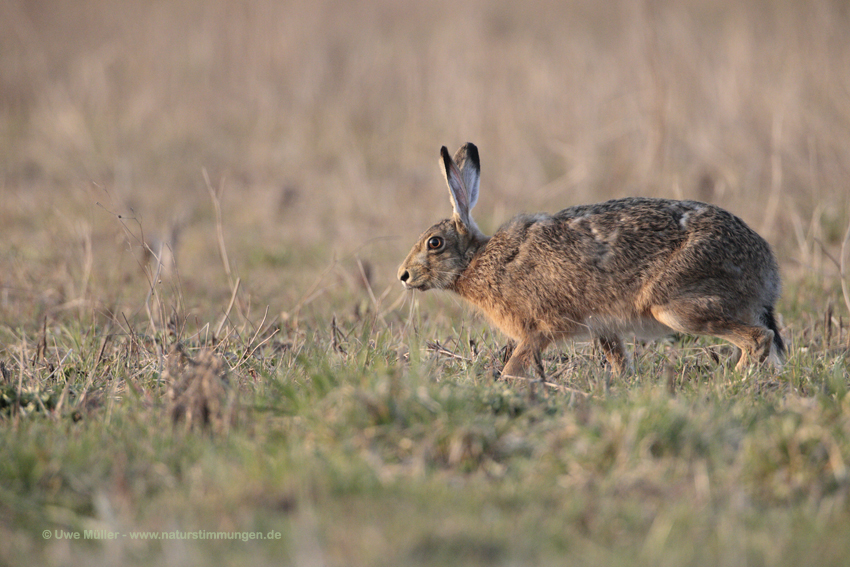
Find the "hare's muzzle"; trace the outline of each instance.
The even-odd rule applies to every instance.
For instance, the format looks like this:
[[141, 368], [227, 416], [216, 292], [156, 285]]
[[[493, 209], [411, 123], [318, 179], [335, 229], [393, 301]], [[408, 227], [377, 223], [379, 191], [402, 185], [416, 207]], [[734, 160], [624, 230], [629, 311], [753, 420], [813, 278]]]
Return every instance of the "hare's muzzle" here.
[[413, 275], [404, 265], [399, 268], [398, 277], [402, 284], [406, 290], [417, 290], [424, 291], [426, 288], [425, 284], [420, 281], [417, 285], [417, 279], [414, 272]]

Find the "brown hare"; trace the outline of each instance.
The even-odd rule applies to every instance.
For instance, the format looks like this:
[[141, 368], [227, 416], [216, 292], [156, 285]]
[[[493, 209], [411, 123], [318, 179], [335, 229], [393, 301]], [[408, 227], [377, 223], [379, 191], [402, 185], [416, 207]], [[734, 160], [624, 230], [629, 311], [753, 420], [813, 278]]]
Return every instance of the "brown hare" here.
[[453, 291], [483, 311], [505, 333], [517, 342], [502, 375], [526, 377], [530, 364], [542, 372], [541, 353], [551, 342], [587, 335], [598, 341], [614, 373], [624, 373], [632, 367], [623, 344], [624, 334], [650, 339], [674, 332], [714, 336], [726, 339], [741, 350], [737, 370], [753, 359], [760, 363], [769, 358], [779, 368], [785, 349], [774, 317], [774, 305], [781, 291], [777, 264], [769, 244], [737, 217], [716, 206], [699, 202], [648, 198], [627, 198], [568, 208], [554, 214], [521, 214], [510, 220], [489, 237], [480, 232], [470, 213], [479, 195], [480, 162], [476, 146], [468, 142], [452, 158], [444, 146], [441, 150], [441, 169], [446, 179], [454, 212], [452, 218], [437, 223], [423, 233], [399, 269], [398, 276], [407, 290], [443, 289]]

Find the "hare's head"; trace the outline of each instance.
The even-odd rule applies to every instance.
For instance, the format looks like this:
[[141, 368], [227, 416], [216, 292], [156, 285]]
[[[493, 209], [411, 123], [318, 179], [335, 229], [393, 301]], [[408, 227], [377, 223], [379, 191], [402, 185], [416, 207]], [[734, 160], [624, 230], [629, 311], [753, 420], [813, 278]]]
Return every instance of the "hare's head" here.
[[422, 290], [432, 289], [450, 289], [468, 265], [475, 252], [487, 241], [471, 217], [471, 211], [478, 199], [480, 168], [478, 149], [471, 143], [467, 143], [451, 158], [445, 146], [441, 148], [440, 167], [445, 176], [454, 212], [452, 218], [441, 221], [426, 230], [420, 237], [399, 269], [398, 276], [405, 288]]

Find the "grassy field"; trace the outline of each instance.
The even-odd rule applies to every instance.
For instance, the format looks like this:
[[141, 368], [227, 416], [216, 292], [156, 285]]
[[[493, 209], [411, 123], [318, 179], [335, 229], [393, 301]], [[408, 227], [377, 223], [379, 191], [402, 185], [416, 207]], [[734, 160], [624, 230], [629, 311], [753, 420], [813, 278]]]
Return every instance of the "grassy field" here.
[[[850, 305], [847, 295], [850, 255], [850, 9], [841, 1], [561, 1], [433, 3], [294, 1], [75, 2], [7, 0], [0, 4], [0, 565], [420, 565], [845, 565], [850, 557]], [[518, 211], [549, 211], [627, 194], [701, 199], [729, 208], [765, 236], [777, 251], [785, 286], [777, 311], [790, 354], [783, 370], [737, 373], [725, 363], [732, 349], [716, 341], [681, 337], [634, 345], [637, 373], [609, 381], [602, 355], [584, 342], [561, 345], [546, 352], [547, 385], [496, 381], [506, 341], [479, 316], [448, 294], [405, 295], [395, 272], [420, 230], [451, 212], [437, 162], [439, 146], [457, 147], [470, 140], [481, 148], [483, 182], [475, 219], [488, 234]]]

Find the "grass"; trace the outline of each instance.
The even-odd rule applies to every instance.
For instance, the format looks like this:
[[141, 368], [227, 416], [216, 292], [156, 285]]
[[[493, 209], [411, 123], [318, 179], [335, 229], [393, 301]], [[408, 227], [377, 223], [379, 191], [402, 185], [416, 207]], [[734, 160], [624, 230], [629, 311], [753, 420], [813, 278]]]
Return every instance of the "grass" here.
[[[263, 330], [256, 337], [237, 330], [215, 346], [205, 345], [197, 328], [183, 329], [182, 346], [194, 363], [173, 366], [181, 352], [164, 353], [161, 344], [175, 340], [116, 330], [109, 339], [98, 328], [79, 325], [47, 330], [44, 351], [24, 340], [5, 350], [19, 357], [7, 364], [3, 390], [2, 499], [7, 560], [17, 562], [33, 555], [60, 564], [84, 561], [142, 564], [155, 561], [239, 563], [249, 555], [270, 563], [277, 558], [334, 565], [561, 564], [566, 555], [601, 564], [794, 564], [806, 559], [837, 566], [848, 556], [850, 420], [847, 346], [797, 345], [783, 373], [739, 375], [713, 360], [720, 348], [684, 339], [640, 349], [636, 376], [602, 387], [601, 356], [579, 347], [548, 355], [547, 366], [557, 388], [493, 381], [492, 372], [500, 363], [499, 346], [482, 325], [452, 334], [440, 349], [426, 338], [441, 331], [426, 321], [406, 333], [401, 324], [382, 323], [374, 312], [358, 318], [334, 318], [334, 328], [315, 322]], [[196, 541], [43, 541], [43, 530], [280, 532], [281, 540], [245, 543]], [[205, 419], [187, 420], [167, 392], [182, 381], [200, 381], [203, 356], [218, 362], [223, 386], [207, 395], [215, 398]]]
[[[850, 555], [850, 315], [841, 284], [846, 285], [849, 147], [850, 15], [842, 2], [548, 2], [440, 2], [400, 9], [398, 2], [120, 2], [11, 2], [0, 8], [0, 562], [11, 565], [281, 564], [306, 565], [844, 565]], [[439, 145], [458, 146], [469, 140], [481, 147], [484, 179], [476, 219], [488, 234], [518, 211], [548, 210], [625, 195], [696, 198], [719, 204], [741, 216], [775, 246], [785, 284], [777, 313], [790, 352], [784, 370], [737, 373], [725, 363], [731, 349], [716, 341], [677, 336], [650, 344], [633, 344], [638, 372], [609, 382], [602, 356], [587, 344], [563, 344], [545, 353], [547, 385], [493, 380], [503, 361], [504, 339], [450, 294], [403, 295], [394, 272], [418, 233], [450, 210], [436, 162]]]

